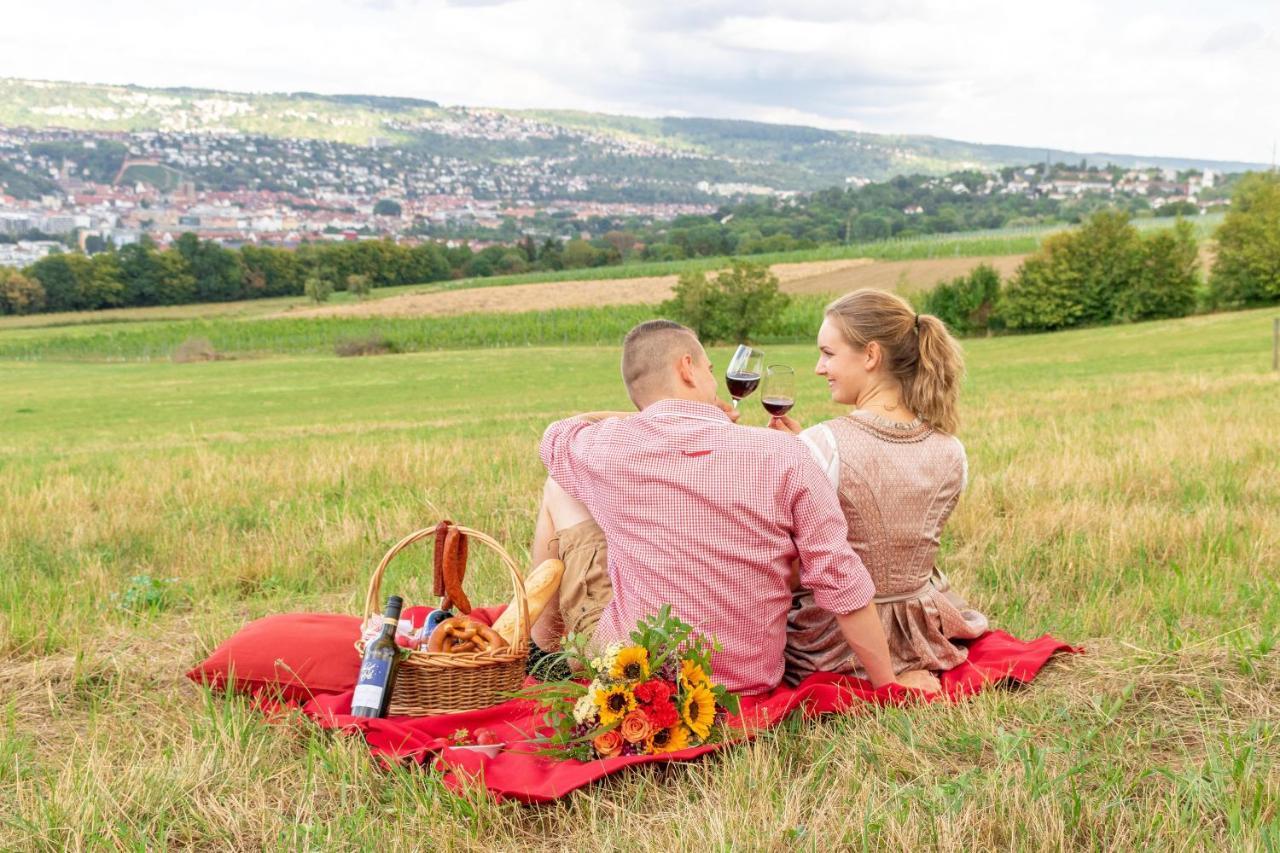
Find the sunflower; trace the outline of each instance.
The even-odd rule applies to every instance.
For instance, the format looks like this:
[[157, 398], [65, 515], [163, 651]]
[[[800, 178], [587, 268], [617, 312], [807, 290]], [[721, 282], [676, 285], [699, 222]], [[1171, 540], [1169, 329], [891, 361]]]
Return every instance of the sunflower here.
[[689, 687], [681, 704], [681, 714], [682, 718], [692, 732], [700, 739], [705, 739], [709, 736], [710, 728], [715, 717], [716, 709], [715, 697], [709, 688], [703, 685]]
[[710, 679], [702, 666], [690, 659], [682, 659], [681, 664], [680, 679], [686, 684], [690, 686], [697, 686], [710, 687]]
[[636, 704], [632, 693], [625, 685], [616, 685], [609, 687], [605, 687], [595, 693], [595, 702], [599, 707], [600, 722], [601, 726], [609, 726], [621, 720], [630, 711], [635, 708]]
[[656, 730], [645, 742], [646, 753], [655, 754], [677, 751], [689, 747], [689, 730], [682, 724], [678, 723], [670, 727]]
[[638, 682], [647, 679], [650, 674], [648, 649], [638, 646], [631, 646], [622, 649], [613, 661], [609, 674], [612, 679], [619, 681]]

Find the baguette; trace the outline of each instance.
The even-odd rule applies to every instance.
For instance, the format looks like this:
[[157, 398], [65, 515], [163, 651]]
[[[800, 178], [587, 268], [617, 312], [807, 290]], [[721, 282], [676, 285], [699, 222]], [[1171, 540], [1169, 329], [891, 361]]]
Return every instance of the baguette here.
[[[548, 559], [539, 565], [529, 574], [524, 583], [529, 613], [530, 626], [536, 621], [551, 599], [558, 591], [562, 575], [565, 568], [563, 562], [557, 559]], [[518, 602], [514, 597], [506, 609], [493, 625], [493, 629], [511, 646], [515, 646], [517, 641]]]

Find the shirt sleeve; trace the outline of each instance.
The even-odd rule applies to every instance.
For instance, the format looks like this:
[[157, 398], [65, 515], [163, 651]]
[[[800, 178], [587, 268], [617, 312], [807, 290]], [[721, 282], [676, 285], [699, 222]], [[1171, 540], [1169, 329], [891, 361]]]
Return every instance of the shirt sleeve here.
[[802, 586], [812, 591], [817, 605], [832, 613], [842, 615], [865, 607], [875, 595], [874, 584], [864, 564], [849, 544], [847, 522], [841, 510], [835, 489], [821, 470], [806, 454], [797, 454], [798, 463], [793, 471], [795, 489], [792, 504], [793, 538], [800, 560], [800, 579]]
[[594, 434], [598, 425], [577, 417], [554, 422], [546, 429], [540, 443], [539, 455], [549, 475], [567, 493], [579, 501], [584, 501], [583, 493]]
[[838, 446], [830, 428], [824, 424], [819, 424], [802, 431], [798, 436], [805, 445], [834, 488], [839, 488], [839, 476], [840, 462]]

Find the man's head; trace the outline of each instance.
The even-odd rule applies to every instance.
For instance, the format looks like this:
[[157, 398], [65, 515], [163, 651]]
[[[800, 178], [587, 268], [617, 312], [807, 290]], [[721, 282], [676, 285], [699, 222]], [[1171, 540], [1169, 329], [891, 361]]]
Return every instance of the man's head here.
[[712, 404], [716, 399], [716, 380], [706, 353], [691, 329], [669, 320], [651, 320], [635, 326], [624, 339], [622, 361], [622, 376], [632, 402], [641, 409], [662, 399], [681, 399]]

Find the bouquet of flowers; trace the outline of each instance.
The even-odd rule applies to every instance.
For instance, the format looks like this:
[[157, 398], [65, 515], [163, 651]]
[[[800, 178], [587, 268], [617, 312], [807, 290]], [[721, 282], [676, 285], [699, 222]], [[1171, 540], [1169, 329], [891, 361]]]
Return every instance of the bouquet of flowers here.
[[672, 616], [668, 605], [657, 614], [641, 621], [630, 635], [631, 644], [614, 643], [596, 657], [587, 653], [585, 637], [569, 636], [563, 655], [572, 669], [579, 669], [579, 680], [548, 682], [529, 689], [525, 694], [544, 705], [547, 725], [554, 731], [546, 740], [554, 750], [581, 760], [672, 752], [722, 738], [724, 713], [738, 711], [738, 697], [710, 679], [710, 655], [719, 648], [715, 642], [693, 632], [692, 627]]

